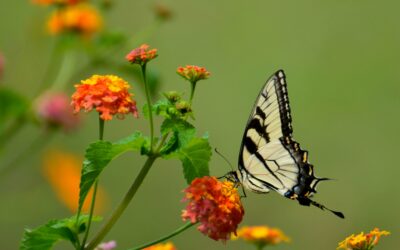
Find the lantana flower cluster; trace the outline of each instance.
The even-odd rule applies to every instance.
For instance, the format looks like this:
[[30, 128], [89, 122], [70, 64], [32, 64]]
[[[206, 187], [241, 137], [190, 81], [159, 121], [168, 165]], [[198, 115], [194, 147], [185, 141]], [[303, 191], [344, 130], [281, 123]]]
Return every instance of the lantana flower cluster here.
[[257, 246], [260, 248], [262, 248], [267, 245], [275, 245], [284, 242], [288, 242], [291, 240], [280, 230], [275, 228], [271, 228], [266, 226], [244, 226], [239, 229], [237, 233], [237, 238], [240, 238]]
[[189, 201], [189, 202], [182, 214], [183, 220], [189, 220], [193, 223], [199, 222], [198, 230], [209, 237], [215, 240], [228, 240], [232, 233], [236, 234], [237, 226], [242, 220], [244, 214], [244, 210], [240, 200], [240, 197], [234, 183], [227, 181], [220, 181], [214, 177], [205, 176], [201, 178], [197, 178], [193, 180], [189, 187], [184, 190], [185, 194], [183, 201]]
[[88, 4], [79, 4], [75, 5], [68, 5], [61, 9], [55, 11], [51, 16], [47, 23], [48, 29], [51, 34], [58, 34], [68, 32], [76, 32], [79, 34], [87, 36], [91, 35], [96, 32], [99, 31], [102, 25], [102, 19], [100, 15], [96, 9], [92, 6]]
[[207, 79], [210, 75], [210, 72], [207, 71], [206, 68], [193, 65], [188, 65], [184, 67], [178, 67], [177, 72], [177, 73], [185, 79], [193, 83], [203, 79]]
[[139, 47], [134, 49], [126, 55], [126, 58], [130, 63], [135, 64], [143, 65], [150, 61], [158, 56], [157, 53], [157, 49], [150, 49], [149, 50], [150, 46], [146, 44], [143, 44]]
[[379, 240], [381, 236], [386, 236], [390, 234], [388, 231], [381, 231], [377, 228], [375, 228], [367, 234], [362, 233], [355, 235], [353, 234], [345, 239], [344, 241], [340, 242], [338, 247], [337, 250], [341, 249], [348, 250], [369, 250], [371, 249], [378, 244]]
[[95, 75], [85, 80], [81, 81], [81, 84], [75, 85], [76, 91], [72, 96], [72, 103], [75, 112], [79, 112], [82, 108], [86, 111], [90, 111], [94, 109], [100, 113], [100, 117], [104, 120], [111, 120], [114, 115], [118, 115], [119, 118], [123, 118], [125, 114], [132, 113], [136, 118], [138, 115], [136, 103], [132, 98], [133, 94], [129, 94], [128, 90], [130, 87], [128, 83], [120, 77], [113, 75]]

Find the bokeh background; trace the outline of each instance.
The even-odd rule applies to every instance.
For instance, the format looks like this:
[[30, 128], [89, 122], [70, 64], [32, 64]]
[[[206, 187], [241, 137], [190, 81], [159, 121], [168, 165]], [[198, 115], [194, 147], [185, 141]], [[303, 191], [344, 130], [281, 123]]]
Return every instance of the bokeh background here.
[[[341, 220], [327, 212], [299, 205], [274, 193], [266, 195], [250, 194], [243, 200], [246, 214], [242, 225], [268, 225], [281, 228], [293, 241], [279, 246], [274, 249], [320, 250], [336, 248], [338, 242], [350, 234], [370, 230], [376, 227], [390, 231], [392, 235], [383, 239], [377, 249], [397, 249], [400, 243], [398, 235], [400, 225], [399, 169], [400, 84], [400, 22], [398, 1], [348, 0], [226, 1], [185, 1], [181, 0], [147, 1], [119, 0], [107, 15], [107, 26], [134, 36], [154, 23], [153, 5], [160, 3], [170, 8], [173, 14], [172, 18], [157, 28], [145, 42], [159, 49], [159, 57], [150, 66], [160, 74], [162, 85], [159, 91], [176, 90], [189, 94], [189, 85], [175, 74], [177, 66], [191, 64], [205, 66], [212, 74], [209, 80], [200, 82], [194, 103], [196, 123], [200, 134], [208, 132], [212, 146], [217, 148], [236, 165], [243, 130], [256, 96], [267, 78], [278, 69], [283, 68], [287, 75], [289, 94], [293, 115], [294, 137], [308, 151], [318, 176], [334, 178], [335, 181], [321, 183], [315, 199], [329, 207], [345, 212], [346, 220]], [[43, 174], [42, 165], [48, 151], [55, 148], [83, 157], [86, 146], [97, 138], [97, 118], [95, 114], [84, 115], [82, 127], [73, 134], [53, 136], [44, 149], [31, 155], [0, 181], [0, 230], [2, 249], [17, 249], [25, 227], [37, 227], [52, 218], [63, 218], [71, 215], [70, 210], [60, 202]], [[45, 73], [55, 38], [48, 35], [43, 25], [51, 10], [23, 1], [0, 1], [0, 49], [6, 59], [4, 77], [1, 83], [31, 98]], [[159, 237], [170, 232], [181, 225], [180, 213], [184, 205], [181, 201], [185, 186], [180, 163], [158, 160], [129, 208], [106, 239], [116, 239], [120, 249], [126, 249]], [[101, 183], [108, 197], [102, 215], [106, 218], [122, 197], [136, 175], [144, 159], [136, 154], [126, 154], [114, 161], [102, 174]], [[250, 245], [237, 241], [222, 243], [213, 241], [192, 229], [172, 239], [178, 249], [253, 249]], [[122, 121], [114, 120], [106, 124], [105, 138], [113, 142], [137, 130], [147, 131], [147, 120], [129, 117]], [[19, 155], [20, 150], [42, 132], [30, 124], [0, 152], [2, 162]], [[221, 177], [230, 167], [215, 153], [211, 162], [211, 174]], [[72, 93], [74, 83], [95, 73], [116, 73], [109, 69], [98, 67], [84, 72], [70, 83], [67, 92]], [[145, 98], [137, 80], [121, 73], [133, 86], [140, 107], [144, 104]], [[124, 53], [112, 57], [123, 61]], [[58, 249], [68, 249], [68, 244], [60, 244]], [[95, 223], [94, 232], [101, 223]]]

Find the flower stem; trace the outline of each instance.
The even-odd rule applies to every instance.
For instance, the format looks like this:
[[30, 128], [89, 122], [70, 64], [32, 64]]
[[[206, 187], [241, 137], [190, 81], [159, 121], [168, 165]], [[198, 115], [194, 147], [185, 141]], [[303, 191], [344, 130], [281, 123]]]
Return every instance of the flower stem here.
[[69, 78], [72, 74], [74, 70], [74, 68], [76, 64], [75, 56], [77, 56], [72, 52], [66, 52], [62, 59], [61, 65], [58, 73], [51, 87], [52, 91], [53, 90], [59, 91], [64, 89], [67, 82]]
[[94, 185], [94, 189], [91, 204], [89, 218], [87, 228], [81, 245], [81, 249], [83, 250], [85, 246], [86, 242], [88, 238], [90, 229], [93, 216], [93, 215], [95, 204], [96, 197], [98, 185], [98, 180], [96, 180]]
[[14, 120], [10, 126], [4, 131], [1, 131], [0, 136], [0, 147], [1, 147], [6, 143], [7, 143], [11, 140], [13, 136], [17, 134], [17, 133], [25, 123], [24, 120], [25, 119], [16, 119], [18, 120]]
[[157, 157], [157, 155], [151, 154], [147, 159], [135, 180], [124, 197], [107, 222], [88, 245], [85, 249], [90, 250], [94, 249], [103, 239], [106, 236], [113, 226], [123, 213], [129, 204], [139, 188], [147, 174]]
[[191, 93], [189, 103], [192, 104], [192, 102], [194, 95], [196, 84], [196, 82], [191, 82]]
[[168, 235], [162, 237], [154, 241], [150, 242], [147, 243], [134, 248], [128, 249], [129, 250], [139, 250], [156, 244], [162, 242], [175, 236], [190, 228], [191, 227], [197, 223], [193, 223], [189, 222], [184, 225], [180, 227]]
[[153, 147], [154, 133], [154, 129], [152, 111], [152, 107], [149, 90], [149, 87], [146, 80], [146, 64], [145, 62], [142, 66], [141, 64], [141, 68], [143, 79], [143, 81], [145, 86], [145, 90], [146, 94], [147, 104], [149, 108], [149, 112], [150, 130], [150, 152], [154, 153], [153, 152]]
[[[82, 250], [85, 249], [85, 245], [88, 238], [91, 224], [93, 217], [94, 210], [96, 197], [98, 186], [98, 179], [95, 181], [93, 194], [91, 204], [89, 218], [87, 228], [82, 242], [81, 247]], [[103, 140], [104, 132], [104, 120], [99, 117], [99, 140]]]

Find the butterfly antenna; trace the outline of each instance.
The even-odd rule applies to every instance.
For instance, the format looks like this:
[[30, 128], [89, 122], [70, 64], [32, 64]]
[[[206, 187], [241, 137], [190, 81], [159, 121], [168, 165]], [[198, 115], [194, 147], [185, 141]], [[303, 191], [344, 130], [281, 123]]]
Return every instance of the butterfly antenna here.
[[230, 167], [233, 172], [234, 170], [233, 165], [230, 163], [228, 159], [217, 150], [217, 148], [215, 148], [214, 151], [221, 157], [226, 161], [224, 162], [227, 162]]
[[332, 210], [328, 208], [323, 205], [312, 200], [310, 200], [310, 203], [315, 206], [321, 209], [322, 210], [327, 210], [331, 212], [337, 216], [343, 219], [345, 218], [344, 214], [341, 212]]

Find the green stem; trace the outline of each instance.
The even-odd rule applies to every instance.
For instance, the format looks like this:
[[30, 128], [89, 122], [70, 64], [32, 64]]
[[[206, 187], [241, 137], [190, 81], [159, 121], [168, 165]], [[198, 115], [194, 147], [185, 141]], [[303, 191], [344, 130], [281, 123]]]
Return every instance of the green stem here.
[[168, 235], [162, 237], [156, 240], [139, 246], [134, 248], [128, 249], [129, 250], [138, 250], [154, 245], [164, 241], [173, 237], [179, 234], [196, 224], [190, 222], [186, 224], [177, 229]]
[[192, 102], [194, 95], [196, 84], [196, 82], [191, 82], [191, 93], [189, 103], [192, 104]]
[[69, 52], [64, 55], [63, 58], [60, 68], [60, 69], [51, 87], [52, 90], [54, 90], [58, 91], [64, 89], [66, 84], [68, 81], [70, 74], [71, 76], [73, 71], [76, 63], [75, 60], [75, 55], [73, 52]]
[[6, 143], [8, 143], [13, 136], [20, 130], [25, 123], [23, 119], [16, 119], [18, 120], [14, 120], [12, 123], [6, 130], [1, 132], [0, 137], [0, 147], [1, 147]]
[[[89, 218], [87, 228], [82, 242], [81, 247], [82, 250], [85, 249], [85, 245], [88, 238], [92, 220], [93, 218], [94, 211], [95, 205], [96, 196], [98, 187], [98, 179], [95, 181], [93, 194], [91, 204]], [[103, 140], [104, 130], [104, 120], [99, 117], [99, 140]]]
[[145, 90], [146, 94], [147, 104], [149, 108], [149, 113], [150, 131], [150, 152], [154, 153], [153, 152], [153, 147], [154, 133], [154, 129], [152, 111], [152, 107], [149, 90], [149, 87], [146, 80], [146, 64], [145, 62], [142, 66], [141, 64], [141, 68], [143, 79], [143, 81], [145, 86]]
[[256, 244], [256, 249], [259, 250], [263, 250], [265, 245], [266, 244]]
[[99, 140], [103, 140], [104, 132], [104, 120], [99, 117]]
[[59, 58], [60, 54], [58, 52], [61, 42], [61, 38], [57, 37], [51, 53], [50, 58], [47, 65], [44, 76], [43, 77], [38, 89], [36, 90], [35, 95], [36, 96], [38, 96], [42, 91], [46, 89], [48, 85], [51, 81], [52, 72], [54, 69], [54, 67]]
[[150, 169], [157, 157], [158, 156], [153, 154], [149, 156], [143, 166], [138, 175], [126, 194], [107, 222], [97, 234], [94, 238], [85, 249], [90, 250], [94, 249], [103, 239], [106, 236], [113, 226], [123, 213], [129, 204], [139, 188]]
[[10, 171], [15, 169], [19, 166], [21, 166], [20, 162], [21, 163], [24, 162], [27, 158], [28, 157], [35, 154], [39, 150], [45, 146], [46, 144], [50, 142], [50, 138], [54, 135], [54, 132], [50, 131], [48, 131], [44, 136], [40, 135], [31, 142], [28, 146], [23, 149], [23, 151], [18, 154], [13, 158], [4, 164], [1, 165], [0, 170], [0, 179], [6, 176]]
[[89, 218], [87, 228], [85, 234], [85, 235], [82, 242], [81, 247], [82, 250], [85, 249], [85, 245], [88, 238], [90, 229], [93, 216], [95, 204], [96, 197], [98, 186], [98, 180], [96, 180], [94, 185], [94, 189], [91, 204]]

